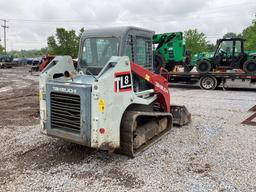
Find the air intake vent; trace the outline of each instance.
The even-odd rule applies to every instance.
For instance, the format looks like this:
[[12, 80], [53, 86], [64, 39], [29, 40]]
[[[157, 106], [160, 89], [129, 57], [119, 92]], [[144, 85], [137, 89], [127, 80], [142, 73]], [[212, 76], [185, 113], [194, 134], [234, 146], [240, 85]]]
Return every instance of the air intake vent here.
[[80, 133], [80, 96], [78, 95], [69, 94], [63, 93], [51, 92], [51, 128], [54, 129], [58, 129], [76, 133]]

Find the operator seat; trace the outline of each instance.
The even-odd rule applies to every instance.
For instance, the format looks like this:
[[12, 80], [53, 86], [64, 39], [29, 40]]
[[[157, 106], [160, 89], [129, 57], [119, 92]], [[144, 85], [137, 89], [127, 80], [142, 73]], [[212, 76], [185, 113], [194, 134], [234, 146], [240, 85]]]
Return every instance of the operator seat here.
[[223, 53], [219, 53], [219, 54], [215, 56], [214, 63], [215, 66], [221, 65], [220, 64], [224, 54]]
[[246, 59], [246, 54], [244, 53], [240, 53], [234, 60], [231, 65], [232, 68], [239, 68], [242, 63], [244, 63], [244, 62]]

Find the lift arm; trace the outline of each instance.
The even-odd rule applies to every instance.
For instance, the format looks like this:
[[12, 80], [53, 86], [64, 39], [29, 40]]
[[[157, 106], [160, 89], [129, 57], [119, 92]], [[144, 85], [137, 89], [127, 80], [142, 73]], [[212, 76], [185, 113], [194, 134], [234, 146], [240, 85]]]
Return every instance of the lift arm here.
[[140, 77], [144, 79], [149, 83], [154, 86], [154, 90], [157, 95], [157, 101], [162, 105], [163, 105], [165, 112], [170, 112], [170, 96], [168, 88], [168, 82], [165, 78], [150, 71], [144, 68], [137, 64], [133, 63], [131, 63], [131, 71]]

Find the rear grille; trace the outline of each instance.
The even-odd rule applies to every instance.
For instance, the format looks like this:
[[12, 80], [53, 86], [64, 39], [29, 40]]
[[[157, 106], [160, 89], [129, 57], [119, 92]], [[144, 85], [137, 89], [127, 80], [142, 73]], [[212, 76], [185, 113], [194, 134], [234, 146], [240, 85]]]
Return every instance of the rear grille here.
[[51, 92], [51, 128], [54, 129], [58, 129], [76, 133], [80, 133], [80, 96], [78, 95], [69, 94], [63, 93]]

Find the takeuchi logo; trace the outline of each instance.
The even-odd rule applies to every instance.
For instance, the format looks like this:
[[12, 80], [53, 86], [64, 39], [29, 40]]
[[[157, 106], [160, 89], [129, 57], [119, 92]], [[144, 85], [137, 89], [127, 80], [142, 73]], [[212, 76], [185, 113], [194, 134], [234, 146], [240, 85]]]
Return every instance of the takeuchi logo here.
[[59, 92], [63, 92], [67, 93], [76, 94], [77, 92], [77, 90], [75, 89], [70, 88], [58, 87], [53, 87], [53, 90]]
[[163, 91], [167, 93], [169, 93], [168, 89], [167, 89], [162, 85], [157, 82], [155, 84], [156, 88], [157, 87]]

